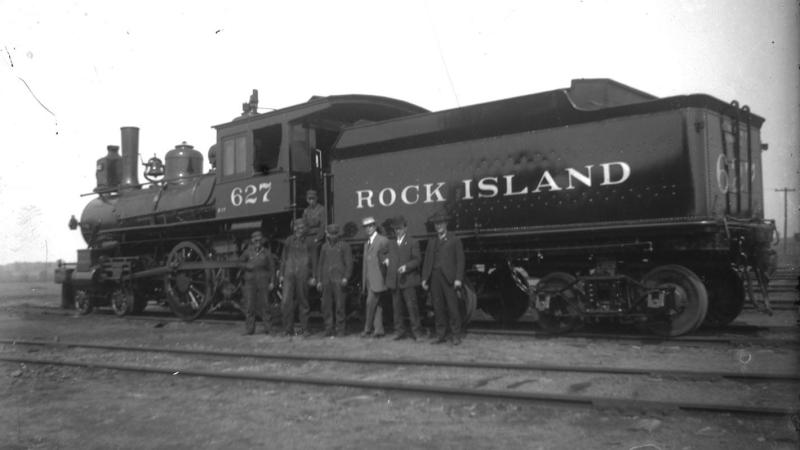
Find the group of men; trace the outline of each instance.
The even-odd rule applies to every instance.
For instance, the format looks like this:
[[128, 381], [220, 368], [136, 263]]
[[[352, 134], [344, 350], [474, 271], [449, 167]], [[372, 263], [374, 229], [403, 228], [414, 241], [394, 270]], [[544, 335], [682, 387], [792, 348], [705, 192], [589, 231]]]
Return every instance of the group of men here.
[[[364, 217], [361, 222], [369, 239], [364, 243], [362, 265], [362, 292], [366, 297], [365, 325], [361, 337], [383, 338], [385, 331], [380, 295], [388, 290], [391, 294], [394, 319], [394, 340], [424, 338], [417, 298], [417, 286], [430, 291], [435, 315], [435, 331], [431, 344], [441, 344], [450, 340], [453, 345], [461, 344], [462, 335], [458, 296], [464, 280], [464, 254], [461, 240], [447, 229], [448, 216], [441, 211], [431, 218], [437, 234], [427, 242], [424, 264], [418, 241], [407, 234], [408, 225], [404, 217], [398, 216], [390, 221], [395, 235], [391, 239], [378, 232], [378, 225], [373, 217]], [[283, 334], [293, 336], [295, 310], [299, 312], [300, 334], [305, 337], [311, 336], [308, 327], [308, 288], [313, 285], [320, 292], [325, 337], [345, 336], [346, 302], [345, 289], [352, 276], [353, 258], [350, 246], [341, 240], [342, 230], [338, 224], [325, 225], [325, 209], [318, 203], [317, 192], [309, 190], [306, 197], [308, 205], [301, 217], [292, 222], [293, 234], [285, 240], [279, 263], [280, 282], [283, 286], [282, 316]], [[262, 317], [265, 332], [269, 334], [271, 329], [267, 300], [269, 293], [274, 287], [275, 262], [263, 245], [264, 239], [260, 230], [251, 234], [251, 244], [242, 255], [245, 266], [243, 294], [245, 307], [245, 334], [254, 334], [256, 314]]]

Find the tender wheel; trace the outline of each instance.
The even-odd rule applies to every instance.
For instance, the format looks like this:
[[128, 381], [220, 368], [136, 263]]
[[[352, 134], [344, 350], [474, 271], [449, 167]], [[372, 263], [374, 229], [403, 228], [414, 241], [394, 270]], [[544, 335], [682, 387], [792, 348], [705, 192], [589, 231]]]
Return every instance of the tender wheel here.
[[168, 258], [167, 265], [174, 268], [173, 272], [165, 277], [166, 298], [173, 312], [183, 320], [190, 321], [200, 316], [208, 306], [211, 300], [213, 289], [213, 281], [211, 269], [188, 267], [181, 268], [182, 264], [194, 264], [198, 265], [207, 262], [205, 254], [197, 244], [187, 241], [175, 245]]
[[80, 315], [85, 315], [91, 313], [94, 307], [89, 294], [86, 290], [80, 289], [75, 291], [74, 295], [75, 301], [74, 305]]
[[655, 268], [644, 276], [643, 283], [648, 289], [666, 289], [672, 292], [664, 297], [663, 312], [656, 315], [648, 322], [644, 326], [653, 333], [662, 336], [679, 336], [692, 331], [700, 326], [704, 319], [708, 308], [708, 294], [705, 287], [699, 277], [686, 267], [678, 265], [666, 265]]
[[554, 272], [547, 275], [540, 280], [536, 288], [536, 297], [535, 304], [538, 315], [538, 324], [545, 331], [551, 333], [564, 333], [572, 330], [583, 322], [579, 306], [578, 294], [573, 287], [576, 281], [575, 277], [567, 273], [559, 272]]
[[499, 322], [508, 323], [517, 321], [528, 309], [530, 302], [528, 291], [528, 275], [521, 267], [510, 268], [503, 266], [489, 274], [482, 289], [481, 308]]
[[118, 288], [113, 291], [111, 295], [111, 304], [113, 312], [118, 316], [121, 317], [133, 312], [134, 306], [134, 296], [132, 290], [129, 288]]
[[745, 301], [745, 291], [742, 281], [736, 272], [730, 269], [723, 272], [714, 273], [705, 276], [705, 284], [708, 295], [708, 309], [702, 326], [715, 327], [722, 327], [732, 322], [742, 311]]

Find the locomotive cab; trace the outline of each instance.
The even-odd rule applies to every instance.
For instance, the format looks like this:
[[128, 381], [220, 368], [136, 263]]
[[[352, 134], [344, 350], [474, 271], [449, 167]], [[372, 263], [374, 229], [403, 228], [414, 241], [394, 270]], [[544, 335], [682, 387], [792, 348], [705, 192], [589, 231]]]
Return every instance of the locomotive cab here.
[[327, 209], [328, 218], [332, 215], [332, 180], [329, 175], [332, 149], [340, 134], [341, 129], [358, 121], [380, 121], [427, 111], [409, 103], [381, 97], [357, 95], [313, 97], [303, 104], [261, 114], [256, 113], [253, 105], [246, 103], [242, 115], [230, 122], [216, 126], [217, 133], [215, 210], [217, 218], [241, 223], [241, 227], [260, 228], [269, 235], [284, 237], [288, 232], [288, 224], [291, 218], [298, 217], [305, 206], [305, 190], [314, 189], [321, 193], [321, 202]]

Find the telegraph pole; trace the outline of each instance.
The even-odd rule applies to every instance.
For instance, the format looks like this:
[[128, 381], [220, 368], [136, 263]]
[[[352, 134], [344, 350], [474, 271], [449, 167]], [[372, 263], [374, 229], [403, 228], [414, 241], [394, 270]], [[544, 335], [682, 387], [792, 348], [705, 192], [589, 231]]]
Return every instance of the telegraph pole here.
[[797, 189], [792, 189], [786, 187], [779, 189], [775, 189], [776, 192], [784, 192], [784, 220], [783, 243], [783, 249], [785, 254], [787, 250], [787, 217], [788, 207], [787, 196], [788, 192], [793, 192]]

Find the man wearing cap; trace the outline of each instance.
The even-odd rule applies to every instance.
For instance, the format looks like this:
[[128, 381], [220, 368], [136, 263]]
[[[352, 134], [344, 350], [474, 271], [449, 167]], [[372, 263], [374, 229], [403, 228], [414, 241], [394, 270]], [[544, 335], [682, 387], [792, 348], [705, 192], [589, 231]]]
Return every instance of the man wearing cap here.
[[445, 212], [438, 212], [430, 220], [434, 225], [437, 236], [430, 238], [427, 244], [422, 276], [422, 287], [427, 290], [430, 288], [434, 308], [436, 336], [431, 344], [440, 344], [446, 342], [448, 323], [451, 332], [453, 345], [461, 344], [461, 321], [456, 290], [461, 288], [464, 275], [465, 259], [461, 240], [456, 236], [448, 232], [447, 225], [449, 218]]
[[316, 242], [321, 243], [325, 237], [325, 232], [326, 216], [325, 209], [322, 205], [318, 203], [318, 196], [316, 190], [308, 190], [306, 194], [306, 199], [308, 206], [304, 209], [302, 217], [306, 224], [307, 230], [307, 234], [313, 238]]
[[[394, 341], [409, 337], [415, 340], [422, 336], [422, 331], [419, 314], [416, 292], [416, 287], [420, 285], [420, 274], [421, 256], [418, 242], [407, 234], [407, 224], [404, 216], [398, 216], [391, 221], [397, 237], [389, 241], [388, 249], [389, 261], [386, 278], [386, 286], [392, 292], [395, 336]], [[406, 312], [409, 318], [410, 334], [405, 325], [405, 320]]]
[[381, 337], [385, 335], [383, 323], [383, 311], [379, 301], [380, 293], [386, 291], [384, 268], [387, 262], [388, 244], [388, 239], [378, 233], [374, 217], [367, 217], [362, 220], [362, 225], [365, 229], [368, 238], [364, 245], [362, 264], [362, 289], [366, 296], [366, 314], [364, 330], [360, 336], [365, 337]]
[[[325, 327], [325, 336], [329, 337], [338, 336], [345, 336], [345, 297], [344, 288], [347, 284], [351, 275], [353, 262], [350, 247], [340, 240], [341, 230], [337, 224], [331, 224], [326, 227], [326, 241], [322, 246], [316, 272], [317, 288], [322, 294], [321, 306]], [[334, 316], [333, 311], [335, 311], [335, 331], [334, 328]]]
[[265, 334], [269, 334], [271, 330], [268, 303], [268, 297], [274, 286], [273, 282], [275, 269], [273, 259], [268, 249], [263, 246], [263, 234], [259, 231], [254, 231], [251, 235], [250, 245], [246, 248], [241, 257], [241, 261], [245, 262], [243, 293], [245, 316], [245, 335], [254, 335], [255, 329], [256, 314], [260, 315], [263, 322]]
[[280, 277], [283, 284], [283, 300], [282, 309], [285, 334], [290, 336], [293, 334], [294, 316], [295, 310], [299, 307], [299, 316], [301, 328], [300, 333], [305, 337], [311, 336], [308, 330], [308, 316], [309, 312], [308, 293], [308, 285], [315, 285], [314, 275], [317, 261], [316, 245], [312, 238], [307, 236], [304, 219], [294, 219], [293, 224], [293, 234], [286, 239], [284, 244], [281, 258]]

